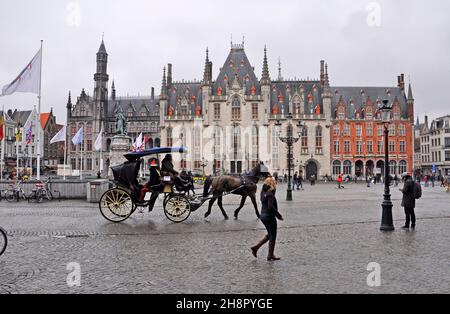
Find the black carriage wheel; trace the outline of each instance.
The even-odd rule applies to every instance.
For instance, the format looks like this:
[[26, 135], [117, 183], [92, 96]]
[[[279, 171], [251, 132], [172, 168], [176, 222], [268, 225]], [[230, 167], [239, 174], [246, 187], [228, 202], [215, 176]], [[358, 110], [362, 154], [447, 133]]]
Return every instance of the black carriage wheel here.
[[128, 219], [137, 207], [132, 200], [129, 193], [123, 189], [118, 188], [114, 188], [109, 190], [103, 194], [100, 200], [99, 204], [99, 208], [101, 213], [106, 220], [113, 222], [118, 223]]
[[170, 195], [164, 207], [164, 212], [167, 218], [173, 222], [180, 223], [186, 220], [190, 216], [191, 210], [191, 205], [188, 199], [183, 195]]
[[0, 256], [5, 252], [7, 245], [7, 236], [6, 231], [1, 228], [0, 229]]

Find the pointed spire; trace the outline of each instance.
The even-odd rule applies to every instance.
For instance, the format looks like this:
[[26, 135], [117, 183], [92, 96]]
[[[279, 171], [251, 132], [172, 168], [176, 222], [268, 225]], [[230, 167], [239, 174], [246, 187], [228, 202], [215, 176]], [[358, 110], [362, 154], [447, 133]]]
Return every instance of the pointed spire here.
[[278, 67], [278, 81], [282, 81], [281, 68], [281, 59], [279, 56]]
[[408, 101], [412, 101], [414, 100], [412, 90], [411, 84], [409, 82], [408, 93]]
[[261, 85], [269, 85], [270, 83], [270, 78], [268, 66], [267, 55], [267, 50], [265, 45], [264, 49], [264, 53], [263, 68], [262, 72]]
[[67, 110], [68, 109], [72, 108], [71, 96], [71, 92], [69, 91], [67, 106]]
[[116, 99], [116, 94], [115, 83], [113, 79], [112, 84], [111, 91], [112, 89], [111, 95], [111, 99], [114, 100]]
[[328, 65], [326, 62], [325, 67], [324, 82], [324, 86], [328, 87], [330, 86], [329, 83], [328, 69]]
[[210, 72], [211, 64], [210, 66], [209, 55], [209, 50], [207, 46], [206, 51], [206, 55], [204, 71], [203, 81], [203, 85], [209, 85], [211, 81], [211, 76], [212, 76]]
[[166, 67], [164, 67], [163, 72], [163, 77], [161, 91], [161, 100], [166, 100], [167, 98], [167, 91], [166, 74]]
[[420, 126], [419, 117], [418, 115], [416, 121], [416, 126]]
[[106, 54], [107, 52], [105, 47], [103, 35], [102, 38], [101, 44], [99, 48], [98, 53], [102, 53]]

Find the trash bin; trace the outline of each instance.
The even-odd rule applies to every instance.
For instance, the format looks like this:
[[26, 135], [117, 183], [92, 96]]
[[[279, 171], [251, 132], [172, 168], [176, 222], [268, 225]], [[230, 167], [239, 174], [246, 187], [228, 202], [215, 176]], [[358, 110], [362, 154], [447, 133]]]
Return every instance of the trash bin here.
[[95, 203], [100, 201], [101, 196], [109, 189], [109, 181], [107, 180], [93, 180], [95, 181], [88, 182], [87, 185], [87, 201], [91, 203]]

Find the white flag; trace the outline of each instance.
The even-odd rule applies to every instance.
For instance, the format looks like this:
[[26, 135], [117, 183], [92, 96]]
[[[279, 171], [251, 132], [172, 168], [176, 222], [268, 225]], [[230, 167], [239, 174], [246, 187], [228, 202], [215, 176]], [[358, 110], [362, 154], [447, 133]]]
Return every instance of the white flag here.
[[50, 144], [51, 144], [59, 142], [65, 142], [66, 140], [66, 126], [65, 126], [51, 139]]
[[100, 151], [102, 148], [102, 139], [103, 127], [102, 129], [98, 135], [94, 144], [94, 147], [96, 151]]
[[40, 49], [31, 61], [19, 75], [9, 84], [3, 87], [1, 96], [11, 95], [16, 92], [26, 92], [38, 94], [39, 92], [40, 77], [41, 71], [41, 62], [42, 54]]
[[83, 127], [81, 127], [74, 137], [73, 136], [72, 143], [75, 145], [81, 144], [83, 139]]
[[143, 148], [141, 148], [143, 143], [142, 138], [143, 134], [141, 133], [133, 145], [134, 150], [137, 151], [139, 151]]

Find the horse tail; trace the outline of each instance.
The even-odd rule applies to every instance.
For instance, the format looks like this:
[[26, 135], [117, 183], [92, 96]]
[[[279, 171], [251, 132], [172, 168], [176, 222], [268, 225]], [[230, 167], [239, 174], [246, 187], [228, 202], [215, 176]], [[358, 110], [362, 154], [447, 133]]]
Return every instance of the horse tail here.
[[209, 192], [209, 190], [211, 186], [213, 179], [211, 176], [208, 176], [205, 181], [204, 184], [203, 196], [205, 197], [208, 196]]

